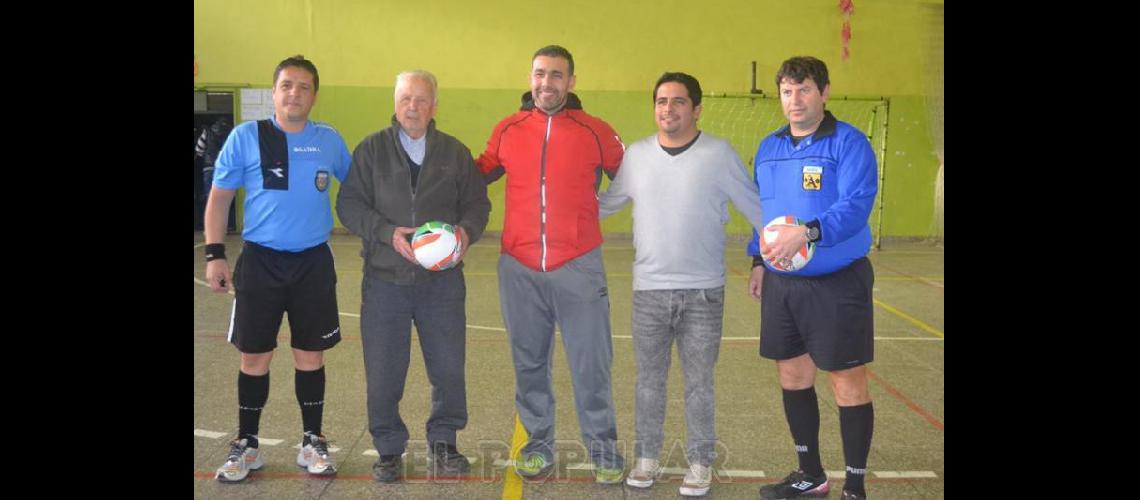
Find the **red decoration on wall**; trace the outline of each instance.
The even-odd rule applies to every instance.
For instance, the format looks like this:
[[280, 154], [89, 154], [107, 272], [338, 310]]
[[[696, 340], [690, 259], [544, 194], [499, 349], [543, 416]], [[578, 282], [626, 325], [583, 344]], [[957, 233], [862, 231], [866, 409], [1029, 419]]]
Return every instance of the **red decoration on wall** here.
[[845, 60], [849, 58], [850, 53], [849, 42], [851, 38], [851, 31], [850, 18], [854, 11], [853, 0], [839, 0], [839, 9], [844, 18], [844, 21], [841, 32], [842, 52], [842, 59]]

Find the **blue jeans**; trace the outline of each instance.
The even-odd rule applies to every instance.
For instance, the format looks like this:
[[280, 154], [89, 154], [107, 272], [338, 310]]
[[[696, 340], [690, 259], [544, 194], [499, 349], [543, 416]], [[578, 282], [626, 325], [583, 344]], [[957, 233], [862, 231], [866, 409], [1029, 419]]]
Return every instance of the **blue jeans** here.
[[671, 361], [672, 343], [676, 341], [684, 376], [684, 401], [687, 430], [687, 457], [690, 463], [710, 465], [716, 457], [715, 408], [714, 378], [722, 331], [724, 300], [724, 286], [708, 289], [659, 290], [635, 290], [633, 295], [632, 328], [637, 369], [635, 406], [636, 424], [635, 454], [640, 458], [657, 458], [663, 445], [663, 429], [667, 398], [667, 377]]

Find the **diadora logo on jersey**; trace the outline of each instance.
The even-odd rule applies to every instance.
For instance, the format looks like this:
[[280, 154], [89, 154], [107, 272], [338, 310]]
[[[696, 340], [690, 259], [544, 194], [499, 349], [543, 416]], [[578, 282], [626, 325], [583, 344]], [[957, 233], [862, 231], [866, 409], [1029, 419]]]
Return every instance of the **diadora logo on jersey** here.
[[823, 168], [819, 166], [804, 166], [802, 171], [803, 179], [803, 189], [806, 191], [817, 191], [821, 190], [821, 180]]
[[302, 147], [298, 146], [293, 148], [293, 153], [301, 153], [320, 152], [319, 147], [313, 146], [306, 146]]
[[279, 168], [275, 168], [267, 169], [274, 174], [279, 178], [283, 178], [284, 177], [283, 172], [283, 168], [277, 167]]
[[316, 172], [315, 183], [316, 187], [320, 192], [324, 192], [327, 190], [329, 183], [329, 172], [326, 170], [319, 170]]

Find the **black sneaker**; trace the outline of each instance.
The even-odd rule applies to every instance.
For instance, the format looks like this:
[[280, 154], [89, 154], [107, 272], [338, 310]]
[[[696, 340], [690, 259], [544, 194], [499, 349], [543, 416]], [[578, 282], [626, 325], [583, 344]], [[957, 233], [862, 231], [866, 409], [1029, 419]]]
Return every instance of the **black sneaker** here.
[[865, 493], [857, 493], [851, 492], [845, 489], [844, 489], [841, 496], [842, 500], [866, 500], [866, 496]]
[[470, 464], [468, 460], [465, 456], [458, 452], [455, 445], [441, 442], [437, 442], [429, 453], [428, 462], [430, 474], [442, 476], [447, 475], [452, 476], [466, 474], [470, 472]]
[[800, 470], [795, 470], [778, 483], [764, 486], [759, 490], [760, 498], [773, 500], [806, 496], [826, 496], [829, 492], [830, 486], [825, 472], [816, 477], [810, 476]]
[[380, 459], [372, 466], [372, 476], [377, 481], [387, 483], [393, 483], [400, 479], [402, 472], [402, 461], [400, 455], [381, 455]]

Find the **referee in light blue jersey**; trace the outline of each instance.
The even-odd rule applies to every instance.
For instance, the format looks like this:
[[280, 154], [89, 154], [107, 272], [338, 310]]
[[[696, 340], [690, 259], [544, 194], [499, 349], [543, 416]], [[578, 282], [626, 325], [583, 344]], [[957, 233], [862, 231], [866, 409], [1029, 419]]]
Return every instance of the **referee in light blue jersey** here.
[[[288, 312], [294, 361], [296, 393], [302, 415], [303, 433], [296, 463], [311, 474], [330, 475], [337, 473], [321, 428], [325, 387], [323, 352], [341, 341], [335, 289], [336, 277], [332, 254], [327, 242], [333, 223], [328, 191], [333, 176], [342, 181], [347, 175], [351, 160], [346, 144], [333, 127], [307, 119], [316, 100], [320, 77], [312, 62], [299, 55], [284, 59], [274, 72], [274, 118], [240, 124], [227, 139], [217, 160], [205, 218], [207, 281], [214, 292], [226, 292], [232, 284], [236, 295], [227, 339], [242, 353], [238, 382], [239, 430], [226, 459], [215, 476], [221, 482], [239, 482], [264, 465], [257, 438], [260, 415], [269, 394], [269, 368], [283, 314]], [[243, 232], [244, 245], [231, 276], [223, 242], [228, 208], [238, 189], [245, 188]]]

